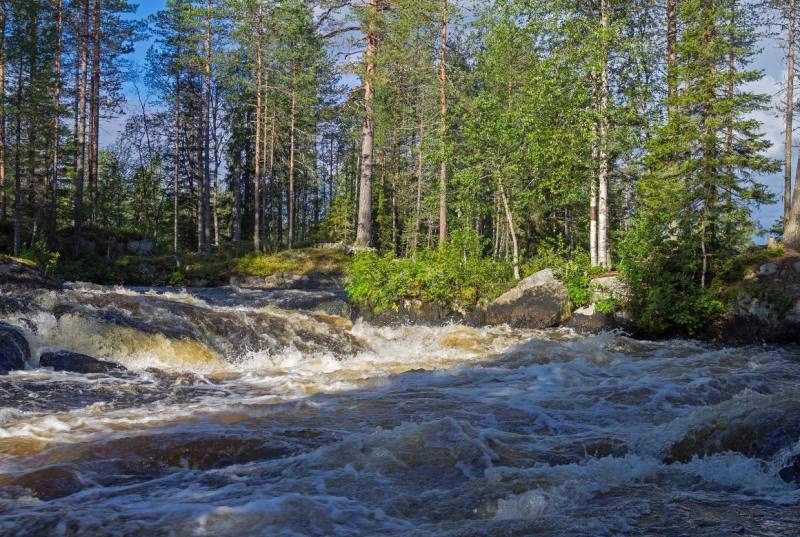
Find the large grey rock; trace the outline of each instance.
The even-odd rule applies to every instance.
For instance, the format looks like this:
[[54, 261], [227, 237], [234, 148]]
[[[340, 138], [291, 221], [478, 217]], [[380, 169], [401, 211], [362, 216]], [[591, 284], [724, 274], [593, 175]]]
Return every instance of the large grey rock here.
[[615, 298], [618, 299], [626, 299], [629, 295], [629, 289], [626, 283], [618, 276], [606, 276], [592, 280], [590, 284], [590, 289], [595, 293], [595, 299], [599, 300]]
[[114, 362], [101, 360], [82, 354], [58, 349], [60, 350], [47, 351], [40, 356], [39, 367], [51, 367], [56, 371], [66, 371], [78, 373], [106, 373], [116, 371], [126, 371], [126, 368]]
[[760, 266], [758, 270], [758, 276], [771, 276], [777, 274], [779, 269], [778, 265], [774, 263], [767, 263]]
[[24, 370], [27, 362], [30, 356], [30, 350], [28, 342], [22, 330], [6, 323], [0, 322], [0, 375], [4, 375], [13, 370]]
[[507, 324], [513, 327], [539, 329], [557, 326], [569, 317], [569, 301], [566, 287], [555, 279], [551, 270], [543, 270], [521, 281], [517, 286], [489, 304], [483, 312], [483, 321], [488, 325]]

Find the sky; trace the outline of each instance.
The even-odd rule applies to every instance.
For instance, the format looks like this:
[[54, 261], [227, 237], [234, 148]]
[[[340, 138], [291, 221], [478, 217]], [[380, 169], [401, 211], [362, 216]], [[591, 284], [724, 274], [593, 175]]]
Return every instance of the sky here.
[[[785, 60], [779, 44], [771, 41], [762, 41], [761, 46], [762, 50], [753, 63], [752, 68], [763, 70], [764, 76], [761, 80], [750, 85], [745, 89], [758, 93], [770, 95], [773, 99], [773, 107], [769, 110], [753, 114], [762, 124], [762, 130], [767, 138], [773, 144], [768, 152], [768, 156], [783, 162], [784, 156], [784, 119], [777, 110], [780, 98], [781, 82], [786, 80], [787, 71]], [[761, 179], [779, 199], [779, 203], [758, 208], [754, 215], [759, 225], [768, 229], [782, 216], [783, 170], [777, 173], [761, 177]], [[167, 0], [140, 0], [139, 7], [133, 18], [144, 18], [164, 8]], [[105, 121], [103, 128], [105, 145], [111, 145], [124, 124], [125, 117]], [[147, 48], [152, 43], [146, 41], [138, 43], [130, 58], [138, 63], [143, 64]], [[140, 110], [133, 84], [128, 83], [125, 90], [129, 100], [127, 109], [131, 112]], [[795, 136], [793, 162], [797, 164], [798, 154], [797, 148], [800, 141], [800, 136]]]

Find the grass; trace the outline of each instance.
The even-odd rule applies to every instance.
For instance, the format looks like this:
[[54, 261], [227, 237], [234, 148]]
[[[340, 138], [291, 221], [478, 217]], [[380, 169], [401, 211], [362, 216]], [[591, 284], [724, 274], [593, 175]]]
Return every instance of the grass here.
[[289, 251], [285, 251], [269, 255], [260, 254], [253, 252], [232, 260], [228, 265], [229, 274], [243, 277], [250, 276], [266, 277], [276, 274], [282, 274], [303, 275], [312, 273], [328, 275], [342, 274], [348, 265], [350, 258], [341, 249], [322, 249], [307, 248]]

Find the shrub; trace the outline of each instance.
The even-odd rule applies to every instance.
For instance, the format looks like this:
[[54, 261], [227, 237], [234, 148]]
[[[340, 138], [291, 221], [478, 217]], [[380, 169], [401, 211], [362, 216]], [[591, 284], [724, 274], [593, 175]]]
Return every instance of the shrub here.
[[360, 252], [356, 254], [349, 268], [346, 288], [353, 303], [372, 308], [377, 314], [391, 309], [397, 311], [403, 299], [416, 298], [462, 311], [474, 308], [480, 300], [488, 301], [498, 296], [508, 288], [513, 278], [513, 269], [510, 264], [496, 261], [483, 255], [487, 243], [473, 231], [454, 231], [445, 245], [421, 252], [412, 258], [397, 258], [392, 254], [380, 255], [370, 252]]

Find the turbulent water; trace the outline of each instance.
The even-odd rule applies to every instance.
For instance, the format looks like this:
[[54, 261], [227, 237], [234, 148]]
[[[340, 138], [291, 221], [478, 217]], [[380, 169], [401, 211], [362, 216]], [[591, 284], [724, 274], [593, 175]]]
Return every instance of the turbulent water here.
[[298, 536], [303, 535], [797, 535], [800, 531], [800, 490], [790, 471], [800, 450], [800, 349], [793, 347], [726, 348], [687, 341], [644, 342], [609, 333], [584, 338], [567, 331], [522, 331], [501, 327], [476, 329], [458, 326], [382, 328], [326, 316], [285, 311], [339, 298], [334, 293], [248, 292], [234, 289], [182, 292], [77, 287], [64, 293], [40, 293], [35, 312], [11, 321], [27, 330], [35, 356], [53, 346], [121, 362], [128, 372], [84, 375], [35, 369], [0, 377], [0, 535]]

